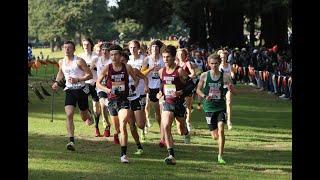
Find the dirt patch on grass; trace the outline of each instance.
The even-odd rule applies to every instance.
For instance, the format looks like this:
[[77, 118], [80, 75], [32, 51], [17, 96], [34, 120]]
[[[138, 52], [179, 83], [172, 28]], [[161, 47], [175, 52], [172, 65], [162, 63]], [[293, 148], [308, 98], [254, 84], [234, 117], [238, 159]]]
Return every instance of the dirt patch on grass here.
[[264, 173], [285, 173], [292, 172], [292, 169], [290, 168], [283, 168], [273, 169], [269, 168], [271, 169], [266, 168], [254, 167], [253, 169], [254, 171], [258, 171]]

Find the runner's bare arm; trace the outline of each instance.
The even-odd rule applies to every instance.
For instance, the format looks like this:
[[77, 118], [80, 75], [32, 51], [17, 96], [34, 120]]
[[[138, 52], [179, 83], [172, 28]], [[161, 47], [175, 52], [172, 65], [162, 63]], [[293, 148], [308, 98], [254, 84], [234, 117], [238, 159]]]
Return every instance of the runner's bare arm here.
[[111, 89], [109, 89], [105, 86], [101, 84], [103, 80], [108, 74], [108, 67], [110, 66], [105, 66], [107, 67], [103, 68], [100, 74], [98, 74], [98, 77], [96, 82], [96, 86], [100, 89], [107, 93], [110, 93], [111, 91]]
[[148, 83], [148, 78], [137, 69], [135, 68], [133, 68], [134, 72], [137, 76], [138, 78], [139, 76], [139, 78], [144, 80], [144, 85], [145, 83], [144, 88], [145, 93], [147, 93], [149, 92]]
[[[158, 99], [159, 99], [163, 96], [162, 91], [163, 87], [163, 83], [160, 83], [160, 89], [156, 96], [157, 98]], [[159, 77], [162, 81], [162, 75], [164, 67], [163, 69], [162, 67], [159, 71]]]
[[139, 80], [139, 79], [133, 71], [133, 69], [130, 65], [126, 64], [126, 68], [129, 75], [131, 76], [135, 83], [135, 87], [137, 87]]
[[232, 93], [235, 94], [236, 92], [233, 84], [231, 78], [230, 74], [223, 74], [223, 78], [224, 84], [228, 86], [228, 90]]
[[195, 79], [195, 69], [191, 64], [189, 60], [187, 63], [188, 64], [186, 64], [190, 72], [190, 74], [188, 76], [193, 79], [194, 77]]
[[62, 71], [62, 61], [64, 60], [59, 60], [59, 69], [56, 77], [56, 81], [58, 81], [58, 82], [62, 80], [64, 76], [63, 72]]
[[53, 91], [54, 90], [57, 90], [59, 88], [58, 83], [60, 81], [63, 79], [64, 75], [62, 71], [62, 65], [61, 67], [62, 63], [62, 60], [59, 60], [59, 68], [55, 81], [52, 86]]
[[144, 75], [148, 75], [149, 72], [153, 70], [153, 66], [151, 69], [150, 66], [149, 64], [148, 66], [148, 59], [146, 56], [143, 61], [143, 62], [142, 66], [141, 71]]
[[93, 77], [93, 75], [91, 71], [84, 60], [81, 58], [79, 58], [77, 62], [78, 67], [82, 70], [84, 71], [85, 75], [81, 77], [77, 78], [77, 81], [75, 82], [84, 81], [94, 78]]
[[194, 84], [192, 80], [188, 75], [186, 71], [181, 68], [178, 69], [178, 70], [180, 81], [185, 85], [183, 89], [179, 91], [177, 91], [175, 92], [176, 96], [180, 96], [185, 93], [189, 94], [194, 88]]
[[95, 57], [92, 61], [92, 63], [90, 67], [90, 70], [96, 70], [96, 66], [98, 59], [98, 57]]
[[200, 97], [204, 98], [205, 96], [205, 95], [202, 91], [203, 88], [205, 83], [206, 75], [207, 73], [205, 72], [200, 75], [200, 79], [198, 84], [197, 87], [196, 92]]

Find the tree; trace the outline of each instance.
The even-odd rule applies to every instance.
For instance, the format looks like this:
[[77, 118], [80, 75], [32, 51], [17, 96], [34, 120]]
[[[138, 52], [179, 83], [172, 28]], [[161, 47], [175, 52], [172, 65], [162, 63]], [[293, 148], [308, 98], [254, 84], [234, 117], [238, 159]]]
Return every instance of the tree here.
[[29, 8], [28, 15], [28, 27], [29, 25], [28, 36], [43, 41], [49, 41], [51, 46], [52, 52], [55, 44], [60, 47], [62, 40], [69, 39], [73, 40], [78, 38], [80, 42], [80, 38], [84, 36], [94, 39], [104, 39], [113, 38], [116, 34], [116, 30], [112, 27], [113, 19], [110, 15], [107, 5], [108, 1], [104, 0], [85, 0], [81, 1], [77, 0], [71, 0], [67, 1], [61, 0], [28, 0], [28, 7]]
[[115, 19], [119, 19], [117, 20], [128, 18], [133, 19], [143, 26], [143, 33], [145, 36], [149, 34], [148, 32], [152, 29], [156, 31], [160, 31], [167, 30], [168, 26], [170, 23], [173, 15], [172, 0], [156, 0], [158, 1], [150, 0], [122, 0], [118, 2], [118, 7], [112, 9], [112, 13], [115, 15]]
[[59, 9], [65, 5], [64, 1], [60, 0], [28, 0], [28, 35], [37, 39], [50, 42], [51, 51], [54, 51], [54, 40], [59, 37], [63, 36], [66, 31], [66, 27], [62, 24], [64, 23], [59, 13]]
[[126, 18], [125, 20], [120, 20], [115, 23], [115, 28], [120, 34], [120, 40], [128, 41], [129, 40], [133, 39], [137, 39], [140, 37], [143, 30], [143, 26], [142, 25], [137, 23], [135, 20]]
[[267, 1], [263, 0], [263, 7], [261, 13], [261, 35], [265, 42], [264, 46], [269, 47], [270, 47], [277, 44], [280, 50], [281, 49], [286, 48], [288, 45], [287, 38], [288, 40], [287, 30], [288, 32], [288, 13], [289, 9], [288, 8], [288, 3], [290, 3], [286, 0], [279, 0]]

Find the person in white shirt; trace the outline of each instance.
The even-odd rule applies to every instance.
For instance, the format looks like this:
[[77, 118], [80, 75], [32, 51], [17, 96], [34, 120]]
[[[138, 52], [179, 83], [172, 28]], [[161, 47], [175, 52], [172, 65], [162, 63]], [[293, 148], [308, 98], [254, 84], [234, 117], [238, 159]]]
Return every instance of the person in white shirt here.
[[55, 81], [52, 86], [52, 90], [57, 91], [59, 87], [58, 84], [65, 76], [66, 81], [65, 86], [66, 84], [65, 93], [66, 93], [65, 100], [65, 110], [67, 118], [66, 125], [67, 123], [67, 130], [70, 142], [66, 146], [69, 151], [75, 151], [74, 142], [74, 124], [73, 120], [75, 108], [77, 103], [80, 110], [80, 114], [83, 121], [89, 126], [93, 124], [93, 121], [88, 110], [89, 109], [88, 100], [88, 89], [85, 85], [85, 81], [92, 78], [92, 73], [83, 59], [74, 55], [75, 49], [75, 44], [71, 41], [66, 41], [63, 46], [64, 54], [65, 52], [65, 57], [59, 61], [59, 70], [56, 77]]
[[[98, 59], [94, 64], [93, 62], [93, 67], [96, 67], [98, 76], [107, 65], [112, 63], [112, 61], [110, 57], [109, 46], [108, 44], [104, 43], [102, 44], [96, 44], [94, 48], [95, 52], [99, 55]], [[108, 112], [107, 105], [108, 103], [107, 94], [103, 91], [97, 87], [96, 88], [97, 94], [99, 98], [100, 107], [102, 118], [104, 130], [103, 136], [106, 137], [110, 137], [110, 132], [111, 124], [108, 118], [109, 113]], [[96, 135], [100, 135], [98, 124], [99, 123], [99, 119], [97, 119], [96, 124]], [[119, 128], [115, 127], [116, 131], [120, 132]], [[105, 79], [104, 79], [102, 83], [105, 83]]]
[[[93, 76], [92, 79], [85, 81], [87, 87], [88, 86], [89, 87], [91, 98], [92, 96], [93, 111], [94, 119], [97, 123], [99, 121], [101, 110], [100, 112], [99, 98], [96, 91], [97, 69], [92, 65], [95, 64], [98, 59], [98, 56], [93, 52], [93, 48], [94, 46], [93, 42], [90, 38], [86, 38], [82, 40], [82, 46], [84, 50], [85, 51], [78, 56], [85, 60], [91, 71]], [[100, 132], [95, 129], [95, 136], [100, 136]]]
[[141, 69], [142, 73], [148, 77], [148, 83], [149, 89], [148, 98], [146, 106], [146, 114], [147, 122], [150, 122], [149, 117], [149, 109], [154, 106], [156, 117], [156, 119], [159, 125], [160, 131], [160, 140], [159, 144], [160, 148], [165, 146], [164, 137], [163, 133], [160, 127], [161, 123], [161, 118], [159, 100], [156, 96], [159, 91], [161, 82], [160, 81], [159, 75], [158, 73], [161, 68], [164, 67], [164, 63], [161, 55], [160, 52], [161, 47], [164, 45], [160, 40], [156, 40], [150, 43], [151, 54], [144, 59], [143, 64]]

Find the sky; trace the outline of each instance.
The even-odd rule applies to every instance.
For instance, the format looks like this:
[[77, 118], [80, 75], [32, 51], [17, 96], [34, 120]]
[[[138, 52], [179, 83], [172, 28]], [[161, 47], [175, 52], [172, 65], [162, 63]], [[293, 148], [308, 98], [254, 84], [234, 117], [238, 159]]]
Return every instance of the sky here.
[[109, 2], [108, 6], [117, 6], [116, 0], [109, 0]]

